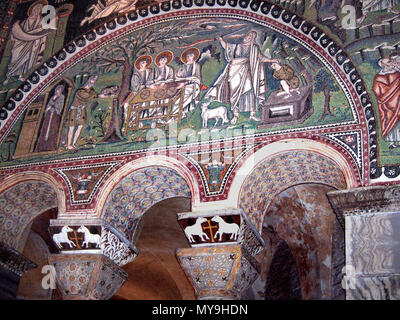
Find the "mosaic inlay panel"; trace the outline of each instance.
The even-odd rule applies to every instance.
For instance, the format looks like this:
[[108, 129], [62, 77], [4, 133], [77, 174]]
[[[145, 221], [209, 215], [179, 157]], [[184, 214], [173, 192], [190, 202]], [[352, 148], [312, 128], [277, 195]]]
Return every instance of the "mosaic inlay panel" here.
[[191, 193], [186, 181], [173, 170], [163, 167], [149, 167], [135, 171], [124, 178], [117, 184], [108, 197], [103, 212], [103, 218], [106, 224], [114, 228], [127, 239], [131, 240], [133, 230], [137, 227], [141, 216], [152, 206], [156, 203], [169, 198], [176, 197], [190, 197]]
[[266, 160], [255, 168], [246, 180], [243, 186], [239, 201], [239, 205], [252, 223], [259, 229], [262, 223], [265, 211], [275, 196], [288, 187], [303, 183], [323, 183], [334, 187], [338, 189], [342, 189], [346, 188], [346, 184], [345, 179], [341, 171], [333, 161], [323, 156], [316, 153], [303, 151], [293, 151], [279, 154]]

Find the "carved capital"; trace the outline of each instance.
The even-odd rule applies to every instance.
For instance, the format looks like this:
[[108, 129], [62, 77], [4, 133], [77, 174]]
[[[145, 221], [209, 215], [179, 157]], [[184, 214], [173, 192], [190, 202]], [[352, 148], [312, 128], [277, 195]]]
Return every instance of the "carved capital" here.
[[215, 246], [191, 248], [177, 249], [176, 255], [178, 260], [187, 276], [191, 281], [198, 299], [240, 299], [242, 292], [248, 288], [255, 280], [258, 276], [258, 272], [253, 266], [247, 258], [240, 245], [226, 245], [222, 246]]
[[49, 231], [51, 236], [61, 253], [69, 253], [84, 254], [88, 253], [103, 254], [115, 262], [118, 266], [122, 266], [132, 261], [136, 258], [138, 251], [136, 247], [130, 243], [114, 229], [104, 224], [102, 220], [98, 219], [87, 220], [83, 221], [78, 219], [62, 219], [58, 220], [51, 220]]
[[8, 246], [7, 244], [0, 242], [0, 265], [6, 269], [12, 272], [20, 277], [29, 270], [37, 267], [37, 265], [33, 262], [14, 249]]
[[254, 225], [250, 222], [245, 214], [241, 211], [242, 222], [240, 230], [240, 238], [239, 242], [242, 246], [242, 249], [244, 249], [248, 252], [250, 256], [254, 257], [258, 254], [264, 249], [265, 245], [264, 241], [259, 233], [256, 229]]
[[400, 211], [400, 185], [394, 186], [375, 186], [358, 188], [354, 189], [335, 191], [331, 191], [327, 193], [328, 198], [334, 210], [342, 215], [354, 215], [379, 212], [396, 212]]
[[100, 254], [56, 254], [49, 257], [49, 263], [54, 265], [56, 272], [56, 282], [60, 293], [65, 300], [105, 300], [109, 299], [115, 294], [125, 281], [127, 277], [127, 273], [107, 257]]
[[113, 261], [119, 266], [122, 266], [133, 261], [137, 257], [138, 253], [138, 249], [129, 243], [125, 242], [119, 237], [110, 230], [108, 228], [104, 227], [102, 231], [101, 241], [101, 245], [102, 253]]
[[240, 209], [227, 209], [207, 212], [190, 212], [178, 214], [178, 220], [192, 248], [177, 249], [177, 258], [188, 277], [191, 281], [198, 299], [240, 299], [242, 294], [256, 279], [260, 271], [260, 263], [254, 258], [264, 248], [264, 242], [254, 227], [247, 219]]

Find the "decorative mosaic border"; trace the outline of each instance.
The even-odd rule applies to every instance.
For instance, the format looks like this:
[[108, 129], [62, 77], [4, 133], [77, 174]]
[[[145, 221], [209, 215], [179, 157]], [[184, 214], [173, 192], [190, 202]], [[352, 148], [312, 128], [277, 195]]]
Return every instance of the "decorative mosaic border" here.
[[[186, 154], [182, 153], [181, 155], [187, 159], [191, 163], [194, 165], [200, 175], [205, 191], [207, 197], [212, 196], [220, 195], [224, 194], [225, 189], [228, 179], [230, 175], [235, 169], [240, 161], [247, 153], [252, 151], [254, 147], [254, 144], [248, 144], [243, 146], [237, 146], [229, 148], [223, 148], [204, 151], [190, 152]], [[209, 188], [208, 182], [203, 170], [198, 162], [195, 161], [190, 155], [197, 155], [211, 153], [219, 152], [223, 153], [227, 151], [231, 151], [240, 149], [244, 148], [246, 149], [238, 155], [230, 165], [221, 182], [220, 190], [216, 191], [211, 191]]]
[[[292, 139], [296, 138], [313, 140], [330, 145], [336, 150], [341, 153], [351, 167], [355, 177], [356, 187], [366, 185], [365, 180], [367, 178], [362, 176], [355, 160], [345, 147], [323, 135], [330, 132], [325, 129], [323, 130], [315, 130], [311, 132], [289, 133], [264, 137], [256, 137], [251, 141], [254, 147], [241, 154], [240, 158], [227, 176], [224, 186], [223, 194], [215, 195], [211, 195], [207, 196], [206, 191], [204, 186], [208, 183], [201, 174], [202, 170], [200, 170], [190, 161], [183, 155], [193, 153], [203, 150], [210, 152], [210, 144], [208, 143], [178, 146], [168, 150], [164, 148], [155, 149], [150, 151], [133, 153], [125, 152], [112, 155], [102, 155], [94, 157], [87, 157], [79, 159], [59, 160], [48, 163], [44, 162], [38, 163], [34, 165], [35, 171], [41, 171], [46, 172], [54, 176], [62, 184], [66, 198], [66, 207], [67, 211], [74, 210], [93, 210], [100, 193], [95, 193], [91, 204], [79, 204], [71, 205], [71, 199], [67, 184], [61, 176], [56, 173], [57, 169], [82, 167], [83, 168], [96, 164], [100, 166], [106, 163], [120, 162], [104, 179], [105, 180], [112, 174], [122, 166], [132, 161], [136, 161], [146, 156], [167, 156], [174, 157], [188, 168], [198, 182], [200, 202], [226, 200], [234, 178], [238, 170], [253, 153], [266, 145], [286, 139]], [[224, 150], [232, 147], [233, 139], [236, 146], [244, 146], [249, 145], [249, 139], [237, 139], [233, 138], [227, 142], [214, 143], [213, 146], [218, 145], [218, 149]], [[29, 171], [33, 165], [22, 165], [4, 169], [0, 174], [9, 175]]]
[[[346, 149], [350, 154], [358, 165], [359, 171], [361, 174], [362, 166], [362, 149], [361, 132], [359, 131], [345, 131], [347, 132], [342, 132], [326, 134], [322, 135], [334, 141]], [[356, 141], [357, 152], [353, 152], [355, 151], [347, 144], [343, 141], [337, 138], [339, 136], [344, 136], [349, 135], [352, 134], [357, 136]]]
[[[94, 196], [107, 175], [121, 162], [107, 162], [105, 163], [101, 163], [93, 165], [88, 165], [69, 167], [60, 168], [54, 169], [64, 180], [67, 186], [70, 195], [70, 199], [71, 205], [86, 204], [90, 204], [92, 201]], [[101, 177], [97, 181], [92, 191], [89, 196], [87, 200], [76, 200], [70, 180], [64, 171], [69, 171], [79, 169], [87, 169], [99, 167], [104, 167], [106, 166], [109, 165], [109, 169], [105, 170]]]
[[[400, 173], [400, 167], [397, 166], [395, 174], [388, 174], [386, 169], [377, 166], [377, 151], [376, 142], [377, 138], [375, 117], [370, 98], [361, 78], [350, 57], [331, 39], [318, 28], [303, 18], [274, 4], [265, 1], [235, 0], [174, 0], [164, 2], [160, 5], [156, 4], [118, 17], [107, 22], [70, 43], [57, 53], [34, 72], [25, 83], [20, 86], [14, 94], [0, 111], [0, 132], [4, 137], [6, 132], [21, 113], [25, 103], [30, 100], [56, 77], [68, 67], [64, 62], [68, 58], [68, 63], [74, 63], [80, 56], [85, 55], [96, 49], [95, 39], [99, 36], [103, 36], [102, 41], [111, 41], [122, 32], [122, 27], [130, 21], [130, 25], [135, 21], [136, 27], [157, 20], [157, 15], [163, 14], [164, 19], [167, 15], [176, 17], [185, 14], [189, 17], [194, 14], [211, 14], [222, 13], [257, 19], [262, 19], [294, 33], [305, 41], [324, 52], [324, 58], [329, 62], [331, 71], [349, 84], [348, 88], [358, 110], [363, 110], [366, 118], [361, 117], [360, 122], [363, 137], [369, 136], [369, 144], [364, 140], [363, 157], [366, 161], [369, 156], [369, 162], [364, 161], [364, 170], [374, 179], [381, 177], [383, 169], [387, 178], [396, 178]], [[201, 9], [184, 10], [192, 7]], [[44, 81], [39, 84], [42, 77]], [[213, 10], [206, 10], [213, 7]]]

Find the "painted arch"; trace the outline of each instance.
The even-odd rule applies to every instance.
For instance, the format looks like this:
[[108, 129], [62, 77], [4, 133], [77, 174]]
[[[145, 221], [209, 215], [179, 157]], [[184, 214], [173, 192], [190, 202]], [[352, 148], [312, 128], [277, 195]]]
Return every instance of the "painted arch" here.
[[[248, 152], [265, 144], [285, 139], [319, 139], [343, 153], [360, 178], [357, 185], [366, 186], [382, 175], [382, 168], [378, 166], [377, 122], [369, 93], [350, 55], [328, 33], [303, 17], [268, 1], [173, 1], [139, 9], [108, 20], [70, 42], [35, 70], [7, 101], [0, 111], [0, 148], [3, 160], [0, 164], [0, 175], [25, 170], [32, 166], [55, 176], [63, 185], [66, 195], [66, 209], [77, 214], [88, 209], [95, 215], [95, 206], [99, 198], [98, 193], [116, 171], [134, 159], [152, 155], [173, 153], [197, 179], [199, 202], [228, 200], [233, 174], [240, 169], [241, 161]], [[266, 91], [261, 104], [254, 106], [246, 95], [236, 108], [232, 104], [234, 100], [221, 88], [227, 75], [229, 54], [217, 37], [222, 35], [226, 42], [237, 49], [246, 36], [255, 31], [254, 45], [269, 60], [278, 59], [292, 70], [297, 80], [293, 80], [293, 98], [299, 92], [299, 99], [290, 107], [285, 106], [285, 95], [279, 95], [282, 84], [279, 77], [271, 67], [272, 62], [264, 62], [254, 73], [267, 85], [262, 90], [252, 83], [246, 83], [254, 91]], [[178, 81], [169, 81], [165, 87], [157, 85], [149, 90], [133, 91], [134, 75], [142, 56], [151, 56], [150, 68], [155, 72], [163, 51], [175, 76], [188, 65], [186, 55], [191, 49], [194, 54], [200, 73], [195, 74], [180, 87]], [[86, 119], [81, 121], [71, 110], [79, 91], [92, 76], [97, 76], [93, 89], [98, 98], [93, 97], [86, 105]], [[63, 86], [64, 103], [61, 109], [59, 126], [44, 130], [46, 118], [45, 111], [58, 86]], [[87, 172], [89, 167], [91, 176], [98, 174], [99, 182], [79, 198], [73, 189], [79, 187], [79, 169]], [[332, 116], [322, 117], [324, 110], [324, 94], [318, 89], [315, 79], [325, 79], [335, 84], [331, 89]], [[57, 137], [57, 147], [45, 152], [37, 152], [41, 131]], [[224, 155], [214, 158], [214, 150], [239, 150], [228, 166], [224, 162]], [[213, 109], [220, 108], [222, 117], [217, 124], [214, 119], [204, 123], [202, 106], [209, 115]], [[68, 150], [69, 129], [72, 125], [77, 133], [79, 125], [83, 127], [77, 138], [74, 150]], [[28, 128], [29, 116], [35, 116], [35, 109], [37, 117], [34, 130]], [[385, 177], [396, 178], [397, 166], [389, 166], [394, 173]], [[21, 133], [30, 143], [21, 143]], [[238, 108], [239, 114], [237, 121], [232, 121]], [[246, 52], [235, 53], [249, 59]], [[167, 122], [176, 119], [176, 127]], [[212, 95], [213, 89], [218, 92], [218, 98]], [[252, 107], [256, 111], [252, 119]], [[151, 116], [159, 116], [155, 122]], [[128, 126], [130, 119], [135, 125]], [[166, 107], [156, 107], [165, 103]], [[239, 141], [239, 146], [231, 146]]]

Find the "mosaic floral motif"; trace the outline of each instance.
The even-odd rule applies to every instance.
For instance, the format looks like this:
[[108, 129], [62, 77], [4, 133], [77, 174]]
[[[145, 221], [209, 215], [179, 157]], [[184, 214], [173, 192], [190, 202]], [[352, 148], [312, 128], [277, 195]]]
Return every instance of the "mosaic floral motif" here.
[[9, 245], [11, 248], [22, 249], [24, 244], [20, 242], [24, 229], [35, 216], [46, 210], [57, 206], [57, 196], [54, 190], [46, 183], [34, 181], [28, 181], [12, 187], [0, 195], [0, 241]]
[[211, 288], [216, 289], [230, 289], [231, 271], [233, 264], [238, 270], [239, 268], [241, 256], [240, 247], [235, 245], [218, 248], [214, 247], [190, 249], [179, 249], [177, 252], [177, 256], [185, 272], [191, 280], [197, 294], [201, 296], [203, 290]]
[[127, 274], [109, 259], [102, 255], [69, 255], [57, 254], [49, 257], [49, 262], [55, 266], [57, 278], [57, 286], [64, 299], [80, 299], [97, 300], [110, 299], [113, 294], [118, 290], [126, 279]]
[[240, 246], [236, 245], [230, 245], [226, 246], [177, 249], [177, 258], [188, 277], [191, 281], [198, 298], [222, 297], [234, 299], [240, 296], [241, 291], [245, 290], [254, 280], [257, 273], [249, 262], [243, 256]]
[[346, 182], [342, 173], [335, 163], [329, 159], [316, 153], [304, 151], [289, 152], [283, 153], [266, 160], [256, 168], [246, 180], [242, 188], [243, 191], [239, 200], [239, 204], [250, 221], [259, 229], [262, 224], [264, 213], [271, 202], [276, 195], [287, 188], [294, 185], [304, 183], [321, 183], [330, 185], [338, 189], [342, 189], [346, 188]]
[[103, 212], [104, 221], [119, 232], [130, 241], [134, 235], [134, 231], [137, 227], [141, 216], [153, 205], [162, 200], [174, 197], [191, 197], [190, 190], [185, 180], [174, 171], [164, 167], [148, 167], [136, 171], [127, 176], [118, 183], [108, 197]]

